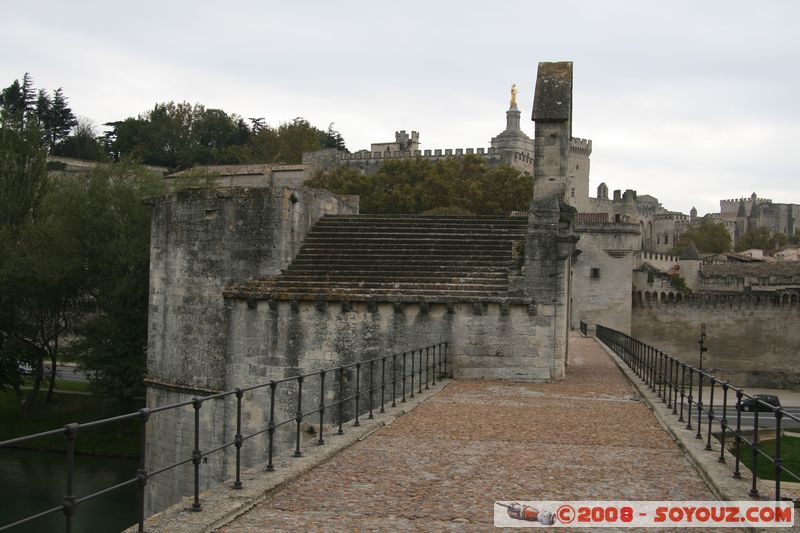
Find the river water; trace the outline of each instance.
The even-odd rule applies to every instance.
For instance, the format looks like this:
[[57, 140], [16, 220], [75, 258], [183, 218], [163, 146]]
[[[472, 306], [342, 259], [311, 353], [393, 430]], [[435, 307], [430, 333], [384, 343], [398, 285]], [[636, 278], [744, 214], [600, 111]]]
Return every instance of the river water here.
[[[62, 453], [12, 449], [0, 449], [0, 526], [60, 505], [64, 496], [66, 484], [66, 456]], [[73, 533], [94, 533], [117, 532], [137, 522], [137, 484], [117, 490], [79, 505], [73, 519]], [[135, 477], [138, 462], [134, 460], [80, 455], [75, 457], [75, 493], [78, 498]], [[64, 530], [64, 515], [60, 511], [12, 529], [8, 533], [55, 533]]]

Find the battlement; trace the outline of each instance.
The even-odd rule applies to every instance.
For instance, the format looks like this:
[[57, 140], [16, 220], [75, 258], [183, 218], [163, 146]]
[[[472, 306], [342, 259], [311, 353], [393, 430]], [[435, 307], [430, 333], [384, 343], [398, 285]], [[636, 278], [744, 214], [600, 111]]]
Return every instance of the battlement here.
[[601, 207], [605, 210], [607, 208], [612, 205], [612, 200], [608, 198], [604, 198], [588, 197], [589, 205]]
[[742, 308], [773, 307], [782, 306], [795, 307], [800, 306], [800, 298], [797, 293], [790, 292], [765, 294], [741, 293], [731, 294], [709, 293], [690, 293], [686, 294], [676, 291], [667, 290], [659, 291], [633, 291], [633, 307], [643, 307], [655, 305], [681, 305], [685, 307], [698, 308], [706, 307], [711, 308], [731, 307]]
[[592, 141], [588, 139], [584, 139], [580, 138], [572, 137], [570, 141], [570, 154], [586, 156], [587, 157], [591, 155], [592, 149]]
[[674, 255], [662, 253], [648, 252], [644, 251], [640, 253], [641, 259], [650, 263], [662, 262], [666, 262], [672, 264], [677, 264], [679, 261], [679, 256]]
[[409, 140], [417, 142], [419, 141], [419, 131], [412, 131], [410, 138], [406, 130], [395, 131], [395, 141], [399, 143], [407, 143]]
[[[726, 199], [720, 200], [721, 205], [734, 205], [738, 206], [739, 201], [744, 201], [748, 203], [752, 201], [752, 197], [740, 197], [742, 198]], [[756, 203], [773, 203], [773, 199], [763, 198], [756, 198]]]
[[[447, 157], [457, 157], [467, 155], [478, 155], [486, 158], [499, 157], [507, 152], [503, 150], [495, 148], [458, 148], [456, 149], [444, 149], [384, 152], [377, 152], [361, 151], [353, 153], [341, 153], [337, 156], [340, 162], [363, 161], [370, 161], [381, 162], [388, 159], [404, 159], [418, 157], [436, 159]], [[533, 157], [522, 152], [513, 152], [512, 158], [516, 161], [522, 161], [533, 165]]]

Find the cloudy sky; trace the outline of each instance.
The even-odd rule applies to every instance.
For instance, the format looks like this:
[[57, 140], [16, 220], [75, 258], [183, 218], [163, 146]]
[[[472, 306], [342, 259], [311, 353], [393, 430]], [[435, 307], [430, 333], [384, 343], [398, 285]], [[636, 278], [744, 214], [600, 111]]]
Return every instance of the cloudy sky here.
[[658, 197], [667, 208], [686, 212], [695, 204], [701, 214], [718, 210], [718, 199], [757, 193], [778, 202], [800, 203], [800, 185], [795, 158], [800, 142], [800, 40], [797, 36], [800, 3], [791, 1], [618, 1], [426, 2], [274, 1], [250, 2], [162, 1], [113, 2], [42, 0], [6, 6], [0, 19], [0, 83], [4, 86], [30, 71], [38, 88], [63, 87], [74, 111], [98, 124], [136, 115], [162, 101], [185, 100], [250, 117], [264, 117], [272, 125], [301, 115], [323, 129], [333, 121], [352, 151], [392, 139], [395, 129], [419, 130], [423, 149], [485, 147], [503, 128], [511, 83], [518, 84], [524, 130], [533, 135], [530, 113], [538, 61], [572, 60], [575, 74], [573, 135], [593, 139], [591, 191], [603, 180], [611, 190], [629, 188]]

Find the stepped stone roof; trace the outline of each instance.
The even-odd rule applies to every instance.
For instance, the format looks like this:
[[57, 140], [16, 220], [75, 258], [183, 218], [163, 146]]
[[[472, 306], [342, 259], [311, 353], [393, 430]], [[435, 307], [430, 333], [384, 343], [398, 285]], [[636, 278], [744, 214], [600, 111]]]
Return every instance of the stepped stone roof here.
[[255, 279], [227, 287], [225, 294], [229, 297], [284, 300], [372, 301], [403, 302], [506, 301], [510, 303], [529, 303], [529, 299], [512, 295], [509, 290], [509, 274], [518, 274], [528, 225], [527, 217], [392, 216], [376, 215], [326, 215], [317, 222], [307, 236], [299, 253], [287, 269], [278, 276]]
[[704, 265], [702, 270], [704, 277], [731, 276], [753, 276], [757, 277], [770, 276], [786, 277], [795, 276], [800, 276], [800, 261], [786, 261], [782, 262], [769, 262], [739, 263], [735, 262]]

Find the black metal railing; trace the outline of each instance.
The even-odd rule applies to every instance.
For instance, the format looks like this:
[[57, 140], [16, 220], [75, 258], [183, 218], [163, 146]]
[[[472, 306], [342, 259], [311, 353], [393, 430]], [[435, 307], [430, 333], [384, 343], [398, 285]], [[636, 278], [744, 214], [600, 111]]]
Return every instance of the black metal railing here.
[[[757, 484], [758, 460], [765, 460], [772, 464], [775, 480], [773, 498], [777, 501], [783, 499], [781, 489], [781, 478], [785, 477], [799, 483], [800, 477], [784, 465], [781, 454], [781, 445], [784, 439], [782, 423], [785, 419], [800, 423], [800, 418], [779, 407], [774, 406], [707, 372], [687, 364], [673, 356], [616, 330], [597, 325], [597, 338], [614, 351], [672, 411], [678, 422], [685, 422], [687, 429], [695, 432], [695, 439], [705, 439], [705, 450], [714, 451], [712, 437], [719, 441], [719, 463], [726, 463], [729, 454], [734, 459], [733, 478], [741, 478], [741, 464], [744, 444], [749, 447], [751, 477], [750, 496], [760, 496]], [[742, 426], [743, 400], [748, 400], [747, 405], [752, 406], [753, 420], [752, 430]], [[764, 430], [774, 434], [775, 453], [768, 453], [761, 444], [767, 439], [762, 438]], [[765, 418], [774, 420], [774, 425], [767, 426], [765, 420], [759, 420], [759, 411], [766, 411]], [[729, 424], [728, 415], [730, 405], [735, 412], [735, 425]], [[733, 438], [732, 450], [726, 447], [727, 438]]]
[[[54, 430], [20, 437], [0, 442], [0, 448], [17, 445], [37, 439], [60, 435], [65, 436], [66, 462], [66, 492], [61, 504], [0, 527], [0, 532], [61, 511], [65, 518], [64, 532], [71, 533], [74, 515], [81, 504], [105, 494], [134, 484], [138, 485], [138, 531], [144, 531], [145, 509], [145, 485], [155, 476], [187, 464], [193, 463], [193, 511], [203, 511], [200, 496], [200, 464], [210, 456], [231, 447], [235, 447], [235, 478], [232, 489], [241, 489], [242, 448], [247, 441], [259, 435], [267, 434], [266, 454], [267, 472], [274, 470], [273, 458], [277, 447], [275, 436], [281, 427], [294, 425], [293, 457], [301, 457], [301, 427], [304, 421], [311, 419], [318, 423], [316, 445], [325, 445], [324, 432], [326, 413], [335, 410], [336, 434], [344, 434], [344, 423], [354, 419], [353, 426], [360, 426], [359, 416], [366, 414], [372, 420], [376, 408], [383, 414], [386, 406], [397, 407], [398, 397], [402, 403], [415, 396], [415, 377], [418, 384], [418, 395], [436, 384], [436, 380], [448, 375], [447, 361], [448, 343], [444, 342], [417, 349], [253, 385], [163, 406], [141, 409], [137, 412], [81, 424], [71, 423]], [[133, 420], [139, 421], [140, 457], [136, 477], [81, 497], [76, 496], [75, 477], [75, 443], [82, 430]], [[193, 410], [193, 448], [191, 455], [168, 465], [155, 467], [147, 464], [145, 451], [148, 422], [154, 414], [189, 407]], [[200, 444], [203, 437], [200, 412], [206, 402], [228, 398], [236, 401], [235, 437], [231, 440], [209, 449], [202, 449]], [[252, 432], [243, 435], [242, 412], [245, 395], [259, 390], [266, 391], [269, 398], [269, 418], [266, 425]], [[276, 398], [279, 394], [283, 407], [292, 406], [295, 410], [281, 420], [276, 411]], [[304, 384], [308, 384], [316, 379], [318, 394], [310, 400], [303, 394]], [[410, 390], [406, 384], [410, 377]]]
[[584, 321], [581, 320], [580, 323], [580, 332], [585, 336], [589, 335], [588, 334], [588, 324]]

